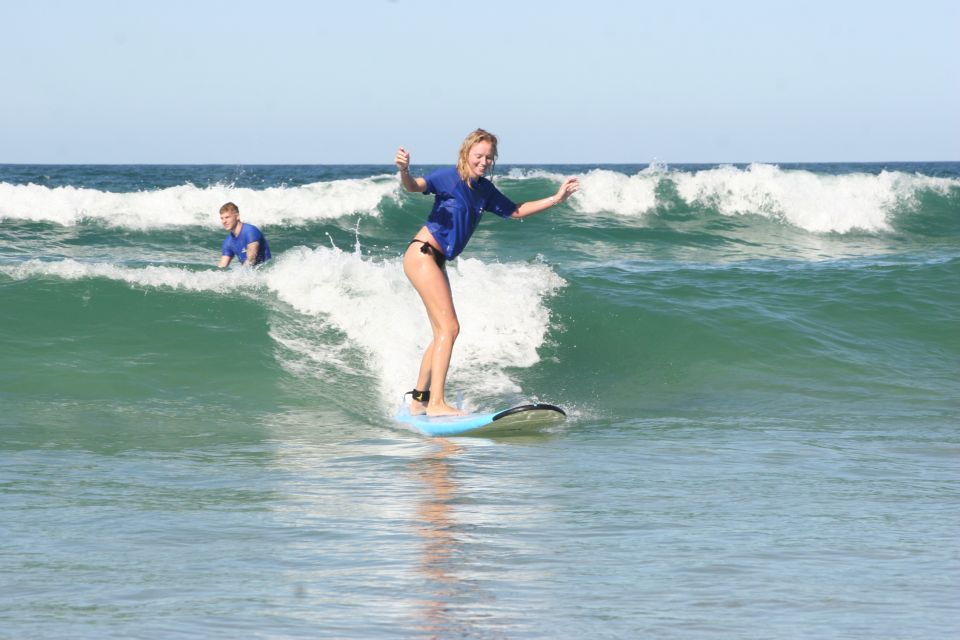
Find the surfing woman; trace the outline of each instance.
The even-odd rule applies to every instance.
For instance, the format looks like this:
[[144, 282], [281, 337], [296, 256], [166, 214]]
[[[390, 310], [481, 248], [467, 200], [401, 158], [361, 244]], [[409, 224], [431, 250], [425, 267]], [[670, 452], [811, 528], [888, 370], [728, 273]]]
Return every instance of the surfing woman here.
[[455, 258], [462, 252], [479, 222], [485, 210], [504, 218], [523, 218], [543, 211], [564, 201], [580, 187], [576, 178], [567, 178], [553, 196], [516, 205], [499, 191], [486, 176], [492, 172], [497, 156], [497, 137], [486, 131], [479, 128], [468, 135], [461, 146], [456, 166], [440, 169], [423, 178], [410, 176], [410, 154], [401, 146], [394, 159], [405, 191], [432, 194], [436, 197], [429, 218], [407, 247], [403, 261], [404, 271], [423, 301], [432, 330], [432, 339], [423, 356], [410, 408], [411, 414], [427, 414], [432, 416], [459, 415], [463, 412], [447, 404], [444, 395], [444, 388], [454, 343], [459, 333], [460, 328], [445, 267], [446, 260]]

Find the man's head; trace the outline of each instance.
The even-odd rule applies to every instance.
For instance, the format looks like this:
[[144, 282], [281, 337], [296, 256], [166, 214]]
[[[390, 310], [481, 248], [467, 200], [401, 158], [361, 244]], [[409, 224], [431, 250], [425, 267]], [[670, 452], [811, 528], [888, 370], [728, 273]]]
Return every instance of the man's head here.
[[239, 209], [233, 202], [227, 202], [221, 207], [219, 211], [221, 222], [225, 230], [232, 232], [240, 222], [239, 215], [240, 217]]

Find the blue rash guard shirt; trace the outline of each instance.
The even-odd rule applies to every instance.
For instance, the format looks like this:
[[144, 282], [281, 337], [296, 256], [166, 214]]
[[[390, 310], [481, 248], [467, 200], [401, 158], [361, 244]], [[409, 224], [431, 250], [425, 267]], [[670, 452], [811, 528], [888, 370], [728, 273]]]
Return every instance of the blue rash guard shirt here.
[[432, 210], [426, 224], [427, 228], [439, 244], [447, 259], [453, 259], [462, 252], [478, 224], [484, 211], [490, 211], [503, 218], [509, 218], [517, 209], [517, 205], [497, 190], [493, 183], [483, 177], [473, 182], [472, 189], [461, 179], [455, 167], [436, 170], [425, 178], [427, 186], [424, 194], [434, 194], [435, 198]]
[[254, 242], [259, 242], [258, 252], [253, 264], [257, 265], [272, 258], [267, 240], [261, 231], [256, 226], [244, 222], [237, 237], [228, 232], [222, 246], [222, 255], [232, 257], [237, 256], [242, 264], [248, 260], [246, 253], [247, 246]]

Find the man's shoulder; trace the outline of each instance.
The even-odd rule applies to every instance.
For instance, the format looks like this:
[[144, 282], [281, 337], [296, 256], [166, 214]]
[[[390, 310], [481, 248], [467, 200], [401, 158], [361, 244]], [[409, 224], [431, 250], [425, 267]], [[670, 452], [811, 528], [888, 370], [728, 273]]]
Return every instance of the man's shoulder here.
[[256, 226], [248, 223], [244, 223], [244, 225], [239, 236], [245, 239], [252, 238], [255, 240], [263, 236], [261, 230]]

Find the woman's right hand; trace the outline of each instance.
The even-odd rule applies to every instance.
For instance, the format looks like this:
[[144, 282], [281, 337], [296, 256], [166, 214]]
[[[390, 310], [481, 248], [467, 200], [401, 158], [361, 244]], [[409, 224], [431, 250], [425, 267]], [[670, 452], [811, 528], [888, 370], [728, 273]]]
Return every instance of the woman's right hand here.
[[400, 147], [395, 157], [395, 163], [399, 170], [405, 173], [409, 171], [410, 155], [403, 147]]

